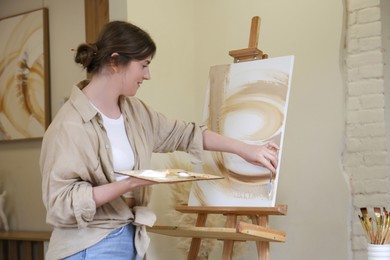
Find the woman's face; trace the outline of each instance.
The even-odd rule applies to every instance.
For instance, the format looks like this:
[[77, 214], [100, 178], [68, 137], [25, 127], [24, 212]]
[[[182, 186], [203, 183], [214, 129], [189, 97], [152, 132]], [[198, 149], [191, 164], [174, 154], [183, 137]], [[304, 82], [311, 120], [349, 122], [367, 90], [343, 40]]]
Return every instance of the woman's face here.
[[122, 72], [121, 94], [125, 96], [134, 96], [140, 86], [144, 80], [149, 80], [150, 78], [149, 64], [151, 63], [151, 57], [141, 60], [136, 60], [130, 61], [130, 63], [125, 66]]

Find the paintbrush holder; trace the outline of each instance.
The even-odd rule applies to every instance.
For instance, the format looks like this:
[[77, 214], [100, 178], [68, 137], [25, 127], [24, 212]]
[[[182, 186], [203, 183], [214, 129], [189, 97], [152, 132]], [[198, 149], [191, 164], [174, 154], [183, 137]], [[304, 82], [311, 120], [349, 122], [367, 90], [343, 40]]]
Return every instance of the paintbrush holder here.
[[368, 251], [368, 260], [389, 260], [390, 258], [390, 244], [368, 244], [367, 253]]

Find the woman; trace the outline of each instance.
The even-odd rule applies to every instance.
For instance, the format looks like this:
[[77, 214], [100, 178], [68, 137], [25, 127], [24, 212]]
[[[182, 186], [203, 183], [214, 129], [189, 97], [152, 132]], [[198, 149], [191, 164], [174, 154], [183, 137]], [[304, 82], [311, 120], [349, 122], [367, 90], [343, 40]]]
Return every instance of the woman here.
[[138, 27], [126, 22], [116, 21], [109, 23], [104, 27], [95, 44], [81, 44], [77, 50], [75, 61], [83, 66], [92, 77], [90, 81], [83, 81], [73, 88], [70, 98], [63, 106], [47, 130], [43, 139], [40, 163], [43, 179], [42, 184], [44, 204], [47, 210], [47, 222], [54, 227], [47, 254], [47, 259], [93, 259], [143, 259], [150, 239], [146, 236], [145, 225], [153, 225], [156, 216], [146, 207], [150, 197], [150, 186], [153, 182], [128, 177], [124, 178], [115, 174], [115, 171], [134, 169], [149, 169], [152, 153], [184, 151], [190, 154], [194, 163], [201, 162], [202, 149], [234, 153], [252, 163], [266, 167], [275, 173], [277, 162], [277, 145], [272, 143], [264, 146], [253, 146], [212, 132], [194, 123], [171, 120], [159, 113], [154, 111], [134, 96], [143, 81], [150, 79], [149, 65], [156, 51], [156, 46], [148, 34]]

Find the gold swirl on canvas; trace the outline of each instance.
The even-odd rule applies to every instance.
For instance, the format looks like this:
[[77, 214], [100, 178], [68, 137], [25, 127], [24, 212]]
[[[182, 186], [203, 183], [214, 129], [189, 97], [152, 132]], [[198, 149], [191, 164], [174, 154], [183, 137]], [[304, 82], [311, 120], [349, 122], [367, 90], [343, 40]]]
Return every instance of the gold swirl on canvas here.
[[[218, 109], [214, 106], [210, 111], [208, 124], [222, 134], [241, 140], [248, 143], [257, 144], [261, 145], [272, 141], [280, 144], [283, 123], [284, 121], [284, 109], [287, 92], [288, 82], [288, 75], [278, 71], [270, 71], [262, 72], [267, 74], [266, 79], [246, 83], [239, 87], [226, 90], [226, 86], [230, 84], [228, 75], [229, 71], [225, 70], [223, 74], [224, 81], [220, 79], [214, 80], [214, 85], [218, 80], [217, 88], [219, 93], [225, 93], [223, 101], [220, 96], [212, 96], [210, 102], [209, 108], [215, 104], [219, 104]], [[219, 153], [213, 154], [213, 160], [220, 173], [230, 181], [239, 182], [250, 184], [266, 184], [270, 178], [270, 173], [268, 169], [258, 166], [252, 166], [235, 155]]]

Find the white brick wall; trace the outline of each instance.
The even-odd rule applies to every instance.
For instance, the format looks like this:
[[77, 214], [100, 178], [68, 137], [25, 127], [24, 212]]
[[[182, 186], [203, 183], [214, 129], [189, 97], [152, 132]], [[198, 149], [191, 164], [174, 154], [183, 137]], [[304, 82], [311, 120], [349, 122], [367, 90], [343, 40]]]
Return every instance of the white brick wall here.
[[387, 160], [388, 154], [386, 131], [390, 131], [390, 126], [386, 126], [385, 117], [385, 107], [390, 105], [384, 94], [384, 59], [382, 47], [382, 22], [380, 4], [380, 0], [347, 0], [347, 14], [348, 18], [346, 38], [347, 49], [345, 58], [346, 72], [346, 113], [345, 146], [343, 157], [343, 165], [350, 182], [352, 200], [351, 223], [351, 233], [352, 239], [351, 244], [353, 260], [367, 260], [367, 241], [358, 217], [361, 207], [367, 207], [371, 212], [373, 207], [385, 207], [390, 211], [390, 168]]

